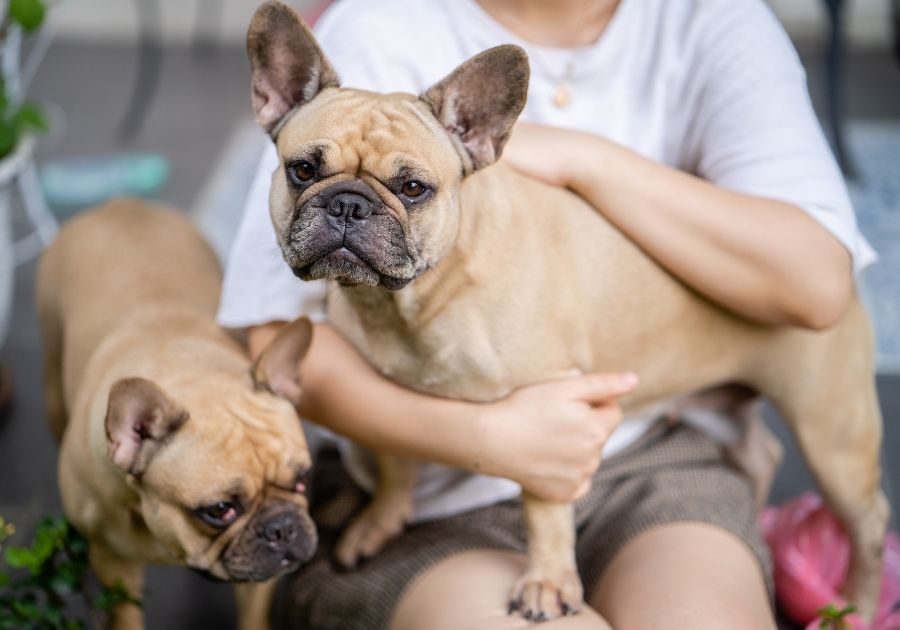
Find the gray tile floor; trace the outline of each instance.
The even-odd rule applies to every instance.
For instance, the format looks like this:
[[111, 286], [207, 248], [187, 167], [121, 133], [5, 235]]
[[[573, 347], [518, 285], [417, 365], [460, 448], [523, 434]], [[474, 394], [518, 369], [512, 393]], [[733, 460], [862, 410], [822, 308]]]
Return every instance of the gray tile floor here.
[[[171, 179], [161, 198], [183, 208], [190, 206], [235, 125], [249, 115], [248, 81], [243, 51], [236, 49], [218, 49], [198, 55], [187, 49], [167, 49], [160, 89], [151, 103], [145, 125], [134, 141], [126, 144], [116, 138], [116, 129], [124, 112], [134, 76], [136, 57], [132, 48], [58, 44], [52, 49], [32, 89], [34, 99], [58, 103], [66, 118], [42, 143], [38, 152], [41, 159], [124, 150], [159, 151], [172, 161]], [[40, 514], [59, 512], [55, 467], [56, 447], [46, 431], [39, 374], [40, 344], [32, 304], [33, 262], [18, 269], [12, 330], [0, 353], [0, 359], [12, 369], [16, 383], [15, 404], [9, 415], [0, 421], [0, 513], [26, 531]], [[233, 606], [227, 586], [209, 583], [180, 569], [154, 569], [150, 576], [146, 600], [149, 628], [184, 629], [228, 627], [233, 617]], [[886, 54], [853, 55], [848, 64], [848, 112], [853, 117], [900, 118], [900, 67]], [[886, 426], [885, 458], [887, 475], [895, 488], [900, 488], [900, 426], [900, 376], [883, 376], [878, 382]], [[776, 484], [774, 500], [790, 496], [810, 486], [809, 475], [777, 421], [775, 427], [788, 443], [789, 456]], [[813, 100], [819, 103], [822, 94], [821, 69], [814, 55], [807, 56]]]

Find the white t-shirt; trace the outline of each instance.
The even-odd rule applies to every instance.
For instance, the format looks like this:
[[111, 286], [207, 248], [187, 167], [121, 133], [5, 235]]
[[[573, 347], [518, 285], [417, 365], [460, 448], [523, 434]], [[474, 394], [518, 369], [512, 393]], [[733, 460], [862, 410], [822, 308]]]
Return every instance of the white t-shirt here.
[[[656, 161], [695, 174], [726, 188], [792, 203], [819, 221], [851, 252], [857, 271], [875, 260], [875, 254], [858, 231], [846, 188], [811, 107], [803, 69], [788, 37], [762, 0], [623, 0], [597, 43], [573, 50], [535, 46], [507, 31], [473, 0], [339, 0], [325, 13], [316, 30], [321, 45], [346, 86], [383, 92], [400, 91], [421, 93], [475, 53], [503, 43], [517, 43], [527, 51], [532, 66], [528, 101], [520, 120], [576, 129], [604, 136]], [[271, 174], [278, 165], [273, 145], [263, 155], [227, 266], [218, 319], [223, 326], [237, 328], [304, 315], [324, 319], [325, 285], [321, 282], [305, 283], [296, 278], [282, 259], [267, 210]], [[478, 507], [517, 495], [519, 487], [506, 480], [468, 475], [441, 466], [426, 465], [416, 497], [416, 519], [423, 520]], [[623, 423], [604, 448], [605, 458], [634, 442], [652, 422], [646, 418]], [[371, 468], [359, 451], [350, 452], [343, 441], [351, 473], [362, 486], [372, 488]], [[553, 103], [555, 88], [565, 75], [571, 91], [571, 104], [562, 110]]]

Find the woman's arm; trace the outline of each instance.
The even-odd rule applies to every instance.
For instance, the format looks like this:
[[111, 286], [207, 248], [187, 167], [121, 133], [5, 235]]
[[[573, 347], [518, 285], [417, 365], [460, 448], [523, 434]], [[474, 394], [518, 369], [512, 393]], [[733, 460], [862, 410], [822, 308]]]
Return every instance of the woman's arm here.
[[791, 204], [730, 191], [687, 173], [651, 161], [626, 148], [589, 133], [520, 123], [504, 151], [504, 159], [522, 172], [552, 184], [567, 187], [581, 195], [670, 272], [707, 297], [748, 318], [768, 323], [795, 325], [819, 330], [836, 323], [846, 308], [853, 291], [852, 258], [844, 246], [813, 218]]
[[[433, 397], [407, 390], [380, 376], [349, 343], [328, 325], [316, 325], [312, 345], [301, 366], [302, 399], [300, 415], [365, 445], [415, 459], [438, 462], [479, 473], [511, 478], [535, 495], [551, 501], [567, 501], [586, 493], [590, 485], [590, 478], [599, 465], [602, 446], [623, 417], [615, 398], [631, 391], [637, 383], [635, 375], [592, 375], [559, 380], [526, 387], [495, 403], [480, 404]], [[257, 357], [282, 323], [251, 328], [247, 337], [252, 357]]]

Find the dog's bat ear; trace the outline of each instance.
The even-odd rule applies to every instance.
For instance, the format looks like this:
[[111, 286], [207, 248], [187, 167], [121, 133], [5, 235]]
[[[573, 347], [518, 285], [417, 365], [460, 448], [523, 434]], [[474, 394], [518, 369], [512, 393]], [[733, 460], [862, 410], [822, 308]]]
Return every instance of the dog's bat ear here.
[[150, 460], [164, 440], [187, 421], [188, 413], [151, 380], [134, 377], [117, 380], [110, 389], [105, 423], [109, 456], [116, 465], [135, 476], [139, 476], [145, 471]]
[[255, 387], [259, 389], [264, 389], [297, 405], [300, 401], [302, 392], [299, 372], [300, 362], [306, 354], [311, 344], [313, 329], [311, 321], [305, 317], [301, 317], [280, 330], [258, 358], [252, 369], [252, 375]]
[[247, 33], [247, 51], [251, 68], [251, 97], [257, 121], [270, 135], [275, 135], [288, 114], [294, 109], [310, 101], [322, 90], [329, 87], [339, 87], [339, 77], [325, 56], [308, 27], [294, 10], [282, 2], [270, 1], [259, 6], [252, 19]]
[[503, 45], [485, 51], [470, 59], [457, 68], [449, 75], [425, 92], [421, 97], [444, 127], [461, 141], [472, 161], [472, 168], [478, 169], [493, 163], [499, 158], [516, 120], [526, 103], [529, 77], [529, 63], [524, 49], [514, 45]]

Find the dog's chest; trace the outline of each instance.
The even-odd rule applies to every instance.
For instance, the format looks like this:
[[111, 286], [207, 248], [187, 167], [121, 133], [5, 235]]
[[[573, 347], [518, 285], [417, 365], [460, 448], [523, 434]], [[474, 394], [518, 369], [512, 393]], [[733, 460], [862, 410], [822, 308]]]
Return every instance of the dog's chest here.
[[523, 382], [524, 375], [517, 374], [503, 358], [489, 329], [479, 320], [466, 317], [459, 309], [446, 309], [426, 324], [412, 328], [392, 309], [370, 304], [363, 306], [346, 298], [342, 291], [330, 295], [328, 307], [330, 321], [381, 373], [406, 387], [441, 396], [477, 401], [488, 401], [501, 397]]

